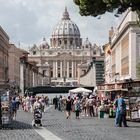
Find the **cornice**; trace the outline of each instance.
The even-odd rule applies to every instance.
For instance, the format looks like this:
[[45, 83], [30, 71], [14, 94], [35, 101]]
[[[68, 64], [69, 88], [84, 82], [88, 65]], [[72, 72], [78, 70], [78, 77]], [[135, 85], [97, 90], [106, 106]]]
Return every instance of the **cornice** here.
[[129, 21], [131, 22], [127, 22], [120, 32], [119, 32], [117, 36], [113, 42], [113, 44], [111, 41], [111, 50], [120, 39], [129, 28], [133, 26], [138, 26], [136, 21]]

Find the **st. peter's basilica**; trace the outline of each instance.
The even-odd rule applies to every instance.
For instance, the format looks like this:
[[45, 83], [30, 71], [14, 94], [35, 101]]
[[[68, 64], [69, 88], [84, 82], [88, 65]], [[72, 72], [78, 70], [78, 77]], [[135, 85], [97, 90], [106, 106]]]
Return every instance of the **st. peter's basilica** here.
[[100, 57], [101, 55], [101, 48], [96, 45], [96, 44], [92, 45], [88, 39], [88, 38], [83, 42], [82, 43], [82, 38], [80, 36], [80, 31], [78, 27], [70, 18], [70, 17], [66, 7], [62, 17], [62, 18], [54, 28], [50, 40], [50, 45], [47, 43], [45, 37], [43, 40], [39, 45], [33, 45], [29, 50], [29, 60], [31, 61], [35, 61], [40, 69], [46, 77], [48, 77], [46, 82], [47, 84], [58, 85], [76, 85], [78, 82], [78, 78], [79, 74], [78, 73], [78, 69], [79, 65], [84, 64], [88, 64], [82, 70], [80, 75], [83, 75], [88, 67], [88, 65], [92, 60], [93, 57]]

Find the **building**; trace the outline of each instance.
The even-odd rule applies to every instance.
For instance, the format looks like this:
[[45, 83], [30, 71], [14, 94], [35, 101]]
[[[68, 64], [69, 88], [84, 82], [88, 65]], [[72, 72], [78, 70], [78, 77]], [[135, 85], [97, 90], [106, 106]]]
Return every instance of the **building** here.
[[[136, 13], [137, 12], [132, 12], [129, 8], [124, 14], [123, 18], [119, 25], [116, 29], [111, 28], [109, 36], [109, 43], [105, 45], [104, 44], [105, 58], [105, 77], [106, 81], [105, 84], [98, 85], [98, 94], [100, 95], [104, 95], [104, 97], [108, 95], [111, 95], [114, 99], [116, 94], [121, 92], [124, 93], [124, 96], [131, 99], [131, 97], [136, 99], [138, 98], [135, 98], [140, 96], [140, 91], [139, 84], [140, 86], [140, 81], [138, 80], [137, 65], [140, 61], [140, 28], [137, 23], [138, 17]], [[108, 77], [108, 75], [110, 76], [112, 77]]]
[[22, 55], [22, 54], [21, 50], [14, 45], [15, 44], [10, 44], [10, 47], [8, 53], [9, 53], [8, 64], [10, 70], [9, 71], [9, 81], [10, 85], [15, 87], [19, 88], [20, 84], [20, 58]]
[[43, 81], [44, 77], [43, 73], [41, 73], [39, 72], [39, 68], [36, 64], [36, 62], [30, 61], [28, 61], [28, 52], [24, 50], [20, 49], [21, 53], [22, 51], [22, 55], [19, 59], [20, 63], [20, 89], [22, 94], [25, 93], [26, 89], [27, 89], [34, 86], [43, 85]]
[[9, 71], [9, 83], [10, 87], [14, 88], [17, 92], [21, 89], [21, 93], [24, 93], [27, 88], [35, 86], [42, 85], [43, 83], [43, 78], [44, 80], [43, 74], [39, 72], [39, 69], [37, 65], [36, 67], [36, 62], [34, 62], [28, 61], [28, 52], [22, 49], [18, 48], [13, 44], [10, 44], [9, 53], [8, 66], [10, 70]]
[[[137, 24], [137, 21], [138, 17], [136, 13], [137, 12], [133, 12], [129, 9], [125, 14], [121, 22], [116, 30], [112, 31], [112, 35], [110, 38], [110, 47], [111, 54], [109, 57], [111, 56], [111, 73], [110, 71], [112, 81], [110, 82], [122, 81], [126, 79], [133, 79], [137, 80], [137, 65], [140, 60], [140, 28]], [[108, 59], [108, 56], [105, 58]]]
[[6, 32], [5, 32], [1, 26], [0, 27], [0, 88], [5, 88], [7, 87], [8, 79], [8, 50], [10, 46], [9, 43], [9, 37]]
[[[48, 80], [48, 84], [57, 85], [69, 85], [67, 86], [73, 85], [77, 85], [78, 83], [78, 65], [82, 64], [83, 63], [87, 63], [92, 60], [92, 57], [101, 56], [101, 48], [96, 45], [92, 45], [88, 39], [88, 37], [82, 44], [82, 39], [80, 35], [80, 31], [78, 27], [70, 18], [70, 17], [66, 7], [62, 17], [62, 18], [59, 23], [55, 26], [50, 39], [50, 46], [43, 38], [43, 42], [39, 45], [34, 45], [30, 48], [29, 53], [30, 53], [29, 58], [29, 60], [37, 62], [40, 69], [48, 77], [50, 77], [50, 80]], [[88, 65], [87, 68], [85, 69], [88, 69]], [[41, 68], [44, 67], [44, 69]]]
[[78, 80], [78, 84], [81, 85], [88, 86], [92, 86], [96, 87], [96, 85], [101, 84], [105, 83], [104, 82], [104, 56], [95, 56], [97, 57], [93, 57], [91, 61], [92, 62], [87, 63], [83, 63], [78, 66], [78, 70], [79, 72], [78, 77], [79, 75]]

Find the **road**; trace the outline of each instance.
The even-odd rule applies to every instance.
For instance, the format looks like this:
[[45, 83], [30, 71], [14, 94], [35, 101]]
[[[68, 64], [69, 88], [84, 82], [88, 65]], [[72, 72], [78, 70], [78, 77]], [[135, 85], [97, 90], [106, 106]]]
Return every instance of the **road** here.
[[52, 107], [52, 108], [48, 109], [43, 115], [43, 120], [42, 118], [43, 123], [43, 127], [38, 127], [34, 129], [31, 124], [32, 119], [32, 115], [31, 113], [23, 112], [22, 110], [18, 111], [18, 114], [16, 119], [13, 124], [13, 129], [8, 129], [0, 130], [0, 140], [140, 140], [140, 123], [128, 122], [129, 127], [127, 128], [123, 128], [125, 127], [118, 128], [114, 127], [114, 119], [103, 119], [87, 117], [82, 117], [82, 115], [80, 119], [75, 119], [75, 115], [73, 112], [70, 119], [66, 119], [65, 113], [64, 112], [60, 112]]

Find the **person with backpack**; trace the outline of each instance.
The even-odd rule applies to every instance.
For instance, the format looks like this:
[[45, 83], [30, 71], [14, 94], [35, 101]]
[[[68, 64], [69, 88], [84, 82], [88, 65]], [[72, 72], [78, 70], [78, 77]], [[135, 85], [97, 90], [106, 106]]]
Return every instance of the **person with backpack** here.
[[80, 101], [78, 97], [76, 97], [76, 100], [74, 102], [74, 108], [76, 116], [76, 119], [79, 119], [79, 117], [81, 110]]

